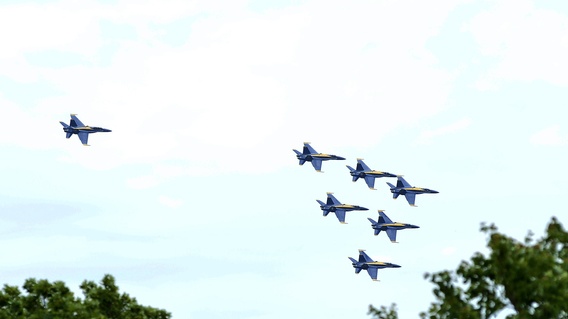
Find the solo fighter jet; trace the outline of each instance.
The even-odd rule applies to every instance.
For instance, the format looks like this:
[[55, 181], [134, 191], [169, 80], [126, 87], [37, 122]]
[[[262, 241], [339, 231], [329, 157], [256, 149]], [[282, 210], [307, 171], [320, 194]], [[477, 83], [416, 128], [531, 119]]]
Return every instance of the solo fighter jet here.
[[345, 157], [335, 156], [337, 155], [319, 153], [313, 148], [309, 144], [309, 142], [304, 142], [303, 152], [301, 153], [293, 148], [293, 150], [296, 154], [297, 158], [299, 161], [299, 165], [303, 165], [306, 161], [311, 162], [312, 165], [317, 172], [322, 172], [321, 169], [322, 161], [333, 160], [345, 160]]
[[61, 121], [60, 122], [63, 127], [63, 130], [66, 134], [66, 138], [70, 138], [73, 134], [77, 134], [80, 140], [83, 145], [88, 146], [88, 135], [92, 133], [101, 132], [110, 132], [112, 130], [99, 127], [93, 127], [85, 125], [76, 117], [76, 114], [70, 114], [71, 119], [69, 125]]
[[350, 170], [350, 174], [353, 178], [352, 179], [353, 182], [356, 182], [359, 178], [363, 178], [370, 189], [375, 190], [374, 185], [376, 178], [385, 177], [397, 177], [397, 175], [391, 173], [372, 170], [364, 163], [362, 158], [357, 158], [357, 165], [355, 170], [351, 166], [346, 165], [349, 170]]
[[400, 230], [410, 228], [419, 228], [419, 226], [404, 223], [394, 222], [385, 214], [383, 210], [378, 210], [379, 214], [379, 218], [377, 222], [370, 218], [367, 219], [371, 222], [375, 237], [382, 231], [386, 231], [387, 235], [391, 241], [391, 242], [396, 243], [396, 234], [397, 230]]
[[415, 206], [415, 195], [419, 194], [430, 193], [440, 193], [437, 191], [426, 188], [416, 187], [411, 186], [402, 176], [397, 176], [398, 179], [396, 187], [390, 183], [386, 182], [390, 186], [390, 190], [393, 195], [393, 199], [396, 199], [400, 195], [404, 195], [410, 206]]
[[354, 258], [348, 257], [352, 262], [352, 265], [355, 269], [355, 273], [358, 274], [362, 270], [367, 270], [368, 274], [374, 281], [378, 281], [377, 278], [377, 273], [378, 269], [387, 268], [399, 268], [402, 266], [387, 262], [374, 261], [361, 249], [359, 249], [359, 260], [355, 260]]
[[338, 219], [342, 224], [346, 224], [345, 219], [345, 214], [347, 211], [360, 210], [368, 210], [368, 208], [363, 207], [355, 205], [343, 204], [334, 197], [331, 192], [327, 192], [327, 204], [319, 200], [315, 200], [320, 204], [320, 207], [323, 212], [324, 217], [328, 215], [331, 212], [335, 213], [335, 214]]

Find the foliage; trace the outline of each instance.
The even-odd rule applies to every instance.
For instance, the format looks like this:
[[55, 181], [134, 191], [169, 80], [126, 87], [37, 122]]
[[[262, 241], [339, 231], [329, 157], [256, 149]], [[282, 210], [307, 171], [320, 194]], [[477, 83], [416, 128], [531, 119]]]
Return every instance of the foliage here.
[[101, 281], [100, 285], [91, 281], [84, 281], [80, 287], [84, 295], [84, 300], [75, 297], [72, 291], [61, 281], [50, 282], [44, 279], [38, 280], [31, 278], [26, 280], [23, 286], [24, 293], [16, 286], [5, 285], [0, 292], [0, 319], [66, 319], [70, 318], [79, 319], [170, 319], [172, 315], [164, 310], [139, 305], [135, 299], [124, 293], [120, 294], [113, 275], [105, 275]]
[[[533, 240], [533, 234], [529, 232], [522, 243], [497, 231], [494, 225], [487, 226], [482, 224], [481, 231], [489, 236], [487, 247], [490, 251], [488, 258], [479, 252], [474, 254], [470, 261], [462, 261], [456, 271], [446, 270], [431, 274], [425, 274], [425, 278], [435, 285], [433, 292], [436, 298], [427, 311], [419, 314], [421, 319], [484, 319], [495, 318], [503, 309], [510, 309], [515, 312], [507, 316], [506, 319], [525, 319], [529, 318], [546, 319], [568, 319], [568, 233], [554, 216], [547, 228], [545, 236], [537, 241]], [[375, 319], [399, 319], [395, 306], [391, 305], [390, 310], [383, 306], [378, 309], [370, 306], [369, 314]]]

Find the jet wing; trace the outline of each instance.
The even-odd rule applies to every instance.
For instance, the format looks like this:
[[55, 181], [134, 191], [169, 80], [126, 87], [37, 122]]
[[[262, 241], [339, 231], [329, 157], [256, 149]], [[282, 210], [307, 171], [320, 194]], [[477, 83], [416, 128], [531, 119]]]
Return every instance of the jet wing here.
[[377, 276], [378, 268], [374, 267], [369, 267], [367, 270], [368, 273], [371, 278], [375, 281], [377, 281]]
[[388, 236], [391, 241], [392, 242], [396, 242], [396, 238], [397, 230], [395, 229], [387, 229], [386, 232]]
[[359, 262], [373, 262], [373, 260], [362, 250], [360, 250], [359, 253]]
[[76, 127], [84, 127], [85, 125], [73, 114], [70, 115], [71, 119], [71, 125], [69, 126]]
[[327, 204], [330, 205], [341, 205], [342, 203], [337, 200], [331, 193], [328, 193], [327, 196], [328, 197]]
[[364, 160], [359, 159], [357, 160], [358, 164], [360, 164], [363, 171], [371, 171], [371, 169], [362, 161]]
[[341, 223], [345, 223], [345, 217], [346, 211], [344, 210], [336, 210], [335, 212], [336, 216]]
[[79, 132], [78, 135], [79, 139], [80, 139], [82, 144], [86, 146], [88, 146], [88, 135], [90, 135], [86, 132]]
[[415, 204], [415, 198], [416, 194], [414, 193], [408, 193], [408, 191], [405, 195], [407, 202], [408, 200], [409, 205], [413, 206], [417, 206]]
[[311, 164], [312, 162], [312, 165], [316, 171], [320, 172], [321, 171], [322, 161], [318, 159], [312, 159]]
[[392, 223], [392, 221], [383, 211], [379, 211], [379, 214], [383, 219], [384, 220], [383, 223]]
[[398, 176], [397, 187], [412, 187], [402, 176]]
[[317, 154], [317, 151], [307, 143], [304, 143], [303, 152], [303, 154]]
[[366, 175], [365, 177], [365, 181], [368, 186], [370, 189], [374, 189], [375, 179], [373, 176]]

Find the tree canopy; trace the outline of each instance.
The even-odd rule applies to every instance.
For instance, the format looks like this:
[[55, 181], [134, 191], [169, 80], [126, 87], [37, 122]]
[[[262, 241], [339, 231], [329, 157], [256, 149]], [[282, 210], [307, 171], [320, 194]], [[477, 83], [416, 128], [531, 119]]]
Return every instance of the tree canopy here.
[[99, 284], [91, 281], [83, 281], [80, 287], [84, 295], [84, 299], [77, 298], [69, 288], [61, 281], [50, 282], [44, 279], [40, 280], [33, 278], [27, 279], [23, 286], [24, 293], [16, 286], [5, 285], [0, 292], [0, 319], [65, 319], [69, 318], [80, 319], [171, 319], [171, 314], [165, 310], [139, 305], [136, 300], [125, 293], [121, 294], [113, 276], [106, 274]]
[[[425, 278], [435, 285], [433, 292], [436, 299], [427, 311], [420, 313], [421, 319], [486, 319], [495, 318], [503, 309], [509, 309], [514, 312], [505, 318], [510, 319], [525, 319], [529, 318], [546, 319], [568, 319], [568, 234], [559, 221], [553, 217], [547, 227], [546, 233], [542, 238], [535, 241], [530, 231], [522, 243], [499, 232], [495, 225], [482, 225], [480, 230], [488, 235], [489, 257], [478, 252], [473, 255], [469, 261], [462, 261], [455, 271], [446, 270], [435, 273], [426, 273]], [[377, 308], [369, 305], [369, 313], [373, 319], [399, 319], [395, 304], [388, 308], [384, 306]]]

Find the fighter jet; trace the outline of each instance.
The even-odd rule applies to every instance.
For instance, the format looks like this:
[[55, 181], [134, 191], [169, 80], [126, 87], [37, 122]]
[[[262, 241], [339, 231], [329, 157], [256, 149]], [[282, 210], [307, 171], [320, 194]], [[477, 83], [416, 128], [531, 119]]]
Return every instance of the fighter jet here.
[[334, 197], [331, 192], [327, 192], [327, 204], [319, 200], [315, 200], [320, 204], [320, 207], [323, 212], [324, 217], [328, 215], [331, 212], [335, 213], [335, 214], [338, 219], [342, 224], [346, 224], [345, 219], [345, 214], [347, 211], [360, 210], [368, 210], [368, 208], [363, 207], [355, 205], [343, 204]]
[[303, 165], [306, 161], [311, 162], [312, 165], [317, 172], [322, 172], [321, 169], [322, 161], [333, 160], [345, 160], [345, 157], [335, 156], [337, 155], [319, 153], [313, 148], [309, 144], [309, 142], [304, 142], [303, 152], [301, 153], [293, 148], [293, 150], [296, 154], [297, 158], [299, 161], [299, 165]]
[[415, 206], [415, 195], [419, 194], [430, 193], [440, 193], [437, 191], [426, 188], [416, 187], [411, 186], [402, 176], [397, 176], [398, 181], [396, 187], [390, 183], [386, 182], [390, 186], [390, 190], [393, 195], [393, 199], [396, 199], [400, 195], [404, 195], [410, 206]]
[[363, 178], [370, 189], [375, 190], [374, 185], [376, 178], [385, 177], [397, 177], [397, 175], [391, 173], [372, 170], [364, 163], [362, 158], [357, 158], [357, 165], [355, 170], [351, 166], [346, 165], [349, 170], [350, 170], [350, 174], [353, 178], [352, 179], [353, 182], [356, 182], [359, 178]]
[[387, 234], [391, 241], [391, 242], [396, 243], [396, 234], [397, 230], [400, 230], [410, 228], [419, 228], [419, 226], [408, 224], [396, 222], [392, 222], [392, 220], [385, 214], [383, 210], [378, 210], [379, 214], [379, 218], [377, 222], [370, 218], [367, 219], [371, 222], [375, 237], [382, 231], [386, 231]]
[[66, 138], [69, 139], [73, 134], [77, 134], [81, 142], [84, 146], [88, 146], [88, 135], [92, 133], [101, 132], [110, 132], [112, 130], [99, 127], [93, 127], [85, 125], [76, 117], [76, 114], [70, 114], [71, 119], [69, 125], [61, 121], [60, 122], [63, 127], [63, 130], [66, 134]]
[[355, 269], [355, 273], [358, 274], [362, 270], [367, 270], [368, 274], [374, 281], [378, 281], [377, 278], [377, 273], [378, 269], [387, 268], [399, 268], [402, 266], [387, 262], [374, 261], [361, 249], [359, 249], [359, 259], [358, 261], [351, 257], [347, 257], [352, 261], [352, 265]]

